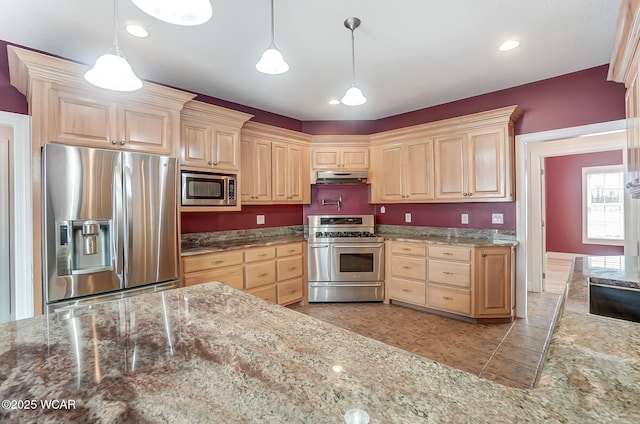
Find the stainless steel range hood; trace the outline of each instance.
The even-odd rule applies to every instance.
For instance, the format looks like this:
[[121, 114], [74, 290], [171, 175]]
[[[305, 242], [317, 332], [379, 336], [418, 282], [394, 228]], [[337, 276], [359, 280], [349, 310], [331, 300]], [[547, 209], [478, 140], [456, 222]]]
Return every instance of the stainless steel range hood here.
[[330, 171], [317, 171], [316, 184], [332, 185], [345, 184], [366, 184], [368, 175], [367, 171], [354, 171], [350, 172]]

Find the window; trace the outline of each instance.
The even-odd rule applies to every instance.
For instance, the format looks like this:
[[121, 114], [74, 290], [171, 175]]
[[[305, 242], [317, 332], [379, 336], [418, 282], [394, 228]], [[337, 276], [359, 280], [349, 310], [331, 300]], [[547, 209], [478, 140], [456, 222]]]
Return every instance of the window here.
[[587, 167], [582, 169], [582, 186], [583, 192], [582, 201], [583, 217], [582, 222], [583, 244], [622, 245], [624, 240], [624, 190], [622, 165], [609, 166]]

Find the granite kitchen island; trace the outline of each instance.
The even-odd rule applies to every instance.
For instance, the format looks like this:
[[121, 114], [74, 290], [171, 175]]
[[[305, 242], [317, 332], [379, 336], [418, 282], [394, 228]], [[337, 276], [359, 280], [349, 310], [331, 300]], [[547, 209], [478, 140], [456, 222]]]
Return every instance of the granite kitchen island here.
[[[75, 422], [340, 423], [348, 410], [356, 408], [366, 411], [371, 423], [462, 422], [510, 423], [515, 422], [640, 422], [640, 325], [566, 310], [558, 325], [541, 379], [535, 389], [522, 390], [506, 387], [451, 368], [264, 301], [216, 282], [130, 298], [0, 325], [0, 391], [3, 402], [0, 417], [1, 422]], [[56, 408], [41, 401], [72, 401]]]

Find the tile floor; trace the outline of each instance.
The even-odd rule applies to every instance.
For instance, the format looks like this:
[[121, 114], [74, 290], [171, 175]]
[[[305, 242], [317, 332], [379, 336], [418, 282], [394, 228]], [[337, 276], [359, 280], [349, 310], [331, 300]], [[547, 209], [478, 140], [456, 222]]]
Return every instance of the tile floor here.
[[[399, 348], [508, 386], [519, 388], [530, 388], [534, 386], [543, 365], [558, 309], [561, 305], [562, 294], [549, 292], [535, 293], [530, 292], [528, 296], [528, 318], [504, 324], [471, 324], [393, 304], [389, 305], [377, 303], [336, 303], [297, 305], [290, 308], [297, 311]], [[567, 281], [569, 269], [565, 269], [566, 277], [557, 277]]]

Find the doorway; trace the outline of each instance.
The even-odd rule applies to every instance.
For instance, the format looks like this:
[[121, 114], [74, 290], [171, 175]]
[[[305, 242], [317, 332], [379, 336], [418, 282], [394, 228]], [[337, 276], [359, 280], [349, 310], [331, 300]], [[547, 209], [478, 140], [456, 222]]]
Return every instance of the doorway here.
[[0, 171], [7, 184], [3, 187], [7, 190], [1, 195], [6, 201], [0, 201], [0, 212], [6, 225], [0, 225], [5, 231], [0, 230], [0, 247], [3, 251], [2, 266], [8, 267], [0, 277], [0, 302], [0, 321], [16, 320], [30, 317], [34, 315], [33, 273], [32, 260], [33, 252], [32, 248], [31, 179], [31, 153], [30, 116], [6, 112], [0, 112], [0, 147], [4, 156]]
[[[517, 176], [516, 199], [516, 211], [517, 217], [516, 228], [518, 243], [516, 290], [517, 301], [516, 314], [519, 317], [527, 317], [527, 295], [529, 291], [538, 292], [542, 291], [545, 260], [543, 225], [543, 188], [541, 176], [545, 157], [623, 149], [624, 156], [626, 120], [610, 122], [516, 136], [516, 170]], [[634, 228], [627, 227], [627, 234], [635, 239], [632, 244], [637, 246], [637, 233]], [[626, 215], [635, 216], [635, 205], [630, 203], [631, 207], [627, 208]]]

